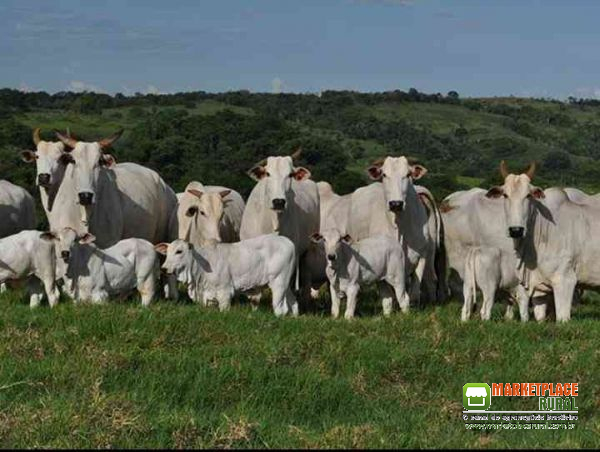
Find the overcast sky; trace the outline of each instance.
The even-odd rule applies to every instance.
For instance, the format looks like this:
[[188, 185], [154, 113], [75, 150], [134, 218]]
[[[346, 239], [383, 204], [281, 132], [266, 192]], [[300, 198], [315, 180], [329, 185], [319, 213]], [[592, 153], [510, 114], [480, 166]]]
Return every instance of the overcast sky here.
[[541, 1], [515, 0], [448, 1], [422, 0], [221, 0], [61, 1], [1, 0], [0, 5], [0, 86], [26, 90], [123, 92], [170, 92], [200, 90], [215, 92], [242, 89], [264, 92], [316, 92], [327, 89], [374, 91], [415, 88], [429, 93], [456, 90], [463, 96], [479, 96], [600, 97], [600, 1], [588, 0]]

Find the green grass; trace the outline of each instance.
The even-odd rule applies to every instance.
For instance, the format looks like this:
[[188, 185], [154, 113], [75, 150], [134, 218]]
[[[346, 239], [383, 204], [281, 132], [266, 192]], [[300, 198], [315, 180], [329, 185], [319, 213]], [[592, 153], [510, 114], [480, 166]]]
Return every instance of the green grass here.
[[[0, 296], [0, 447], [14, 447], [488, 447], [599, 447], [600, 421], [598, 414], [600, 395], [598, 303], [578, 306], [570, 324], [500, 321], [502, 306], [495, 306], [494, 321], [460, 323], [458, 302], [384, 319], [380, 317], [380, 307], [372, 301], [358, 307], [363, 315], [352, 322], [328, 319], [324, 314], [276, 320], [267, 307], [254, 313], [246, 306], [235, 305], [230, 313], [160, 301], [147, 310], [133, 302], [103, 306], [75, 306], [66, 302], [51, 310], [45, 306], [33, 311], [14, 293]], [[463, 383], [476, 382], [580, 382], [580, 420], [571, 431], [467, 431], [461, 418]], [[526, 410], [537, 405], [537, 398], [493, 398], [495, 409]]]

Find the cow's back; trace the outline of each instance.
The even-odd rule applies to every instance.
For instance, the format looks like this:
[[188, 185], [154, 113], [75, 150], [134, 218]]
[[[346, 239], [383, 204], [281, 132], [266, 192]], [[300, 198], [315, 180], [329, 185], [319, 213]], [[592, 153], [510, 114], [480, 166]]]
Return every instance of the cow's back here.
[[120, 238], [126, 238], [133, 237], [146, 239], [152, 243], [168, 240], [171, 215], [177, 208], [177, 198], [174, 192], [154, 170], [132, 163], [117, 164], [114, 169], [115, 181], [120, 195], [123, 220], [123, 232]]
[[23, 188], [13, 184], [5, 180], [0, 180], [0, 237], [5, 237], [19, 232], [26, 229], [34, 229], [36, 225], [35, 204], [33, 197]]

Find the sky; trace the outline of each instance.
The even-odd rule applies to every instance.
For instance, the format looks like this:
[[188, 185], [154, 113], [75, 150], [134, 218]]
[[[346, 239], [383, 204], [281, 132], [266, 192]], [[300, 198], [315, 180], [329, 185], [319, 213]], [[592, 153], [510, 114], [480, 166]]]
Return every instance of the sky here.
[[367, 92], [414, 88], [427, 93], [458, 91], [462, 97], [515, 95], [564, 99], [570, 96], [600, 99], [600, 2], [592, 0], [436, 0], [107, 0], [1, 0], [0, 5], [0, 86], [30, 91], [91, 91], [111, 93], [164, 93], [202, 90], [212, 92], [246, 89], [255, 92], [318, 92], [329, 89], [346, 89]]

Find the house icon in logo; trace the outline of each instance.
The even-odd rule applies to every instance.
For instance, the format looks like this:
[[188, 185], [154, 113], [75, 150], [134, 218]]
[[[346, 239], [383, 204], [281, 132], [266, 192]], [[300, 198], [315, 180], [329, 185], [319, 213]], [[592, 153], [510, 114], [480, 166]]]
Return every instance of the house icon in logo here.
[[468, 383], [463, 386], [463, 407], [467, 410], [485, 410], [489, 409], [491, 402], [491, 391], [489, 385], [485, 383]]

